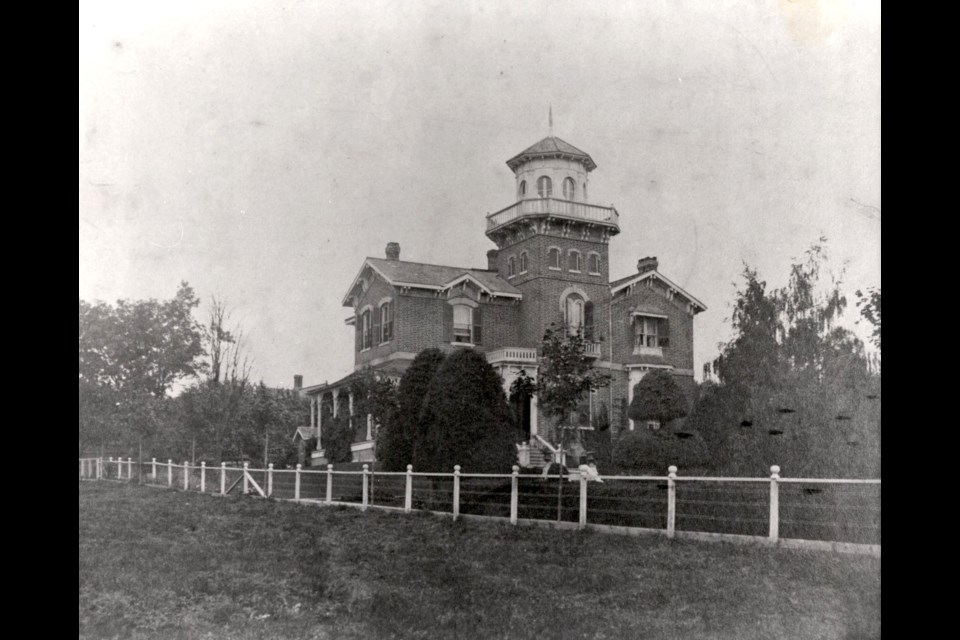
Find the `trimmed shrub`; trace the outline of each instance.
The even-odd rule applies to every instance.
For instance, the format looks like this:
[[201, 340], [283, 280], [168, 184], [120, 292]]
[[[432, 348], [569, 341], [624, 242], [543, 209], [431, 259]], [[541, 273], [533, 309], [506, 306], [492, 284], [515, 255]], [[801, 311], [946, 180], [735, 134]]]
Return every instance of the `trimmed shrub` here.
[[422, 430], [414, 444], [414, 465], [417, 470], [448, 472], [458, 463], [466, 473], [509, 473], [516, 460], [516, 443], [523, 439], [514, 425], [500, 377], [481, 352], [460, 348], [445, 359], [435, 374], [425, 398], [422, 413]]
[[671, 374], [661, 370], [655, 370], [646, 374], [634, 388], [634, 395], [628, 411], [628, 417], [635, 421], [658, 420], [664, 427], [669, 421], [687, 416], [688, 410], [687, 398]]
[[446, 357], [438, 348], [421, 350], [402, 377], [398, 389], [399, 412], [390, 424], [382, 425], [378, 433], [377, 450], [377, 459], [381, 461], [385, 471], [405, 471], [407, 465], [413, 463], [415, 443], [426, 436], [421, 417], [424, 401], [434, 376]]
[[678, 438], [675, 433], [669, 431], [653, 432], [642, 430], [623, 434], [616, 443], [613, 454], [614, 465], [620, 472], [641, 475], [665, 475], [669, 466], [674, 464], [682, 472], [699, 469], [708, 464], [709, 460], [707, 448], [702, 438], [695, 434], [691, 437], [683, 439]]

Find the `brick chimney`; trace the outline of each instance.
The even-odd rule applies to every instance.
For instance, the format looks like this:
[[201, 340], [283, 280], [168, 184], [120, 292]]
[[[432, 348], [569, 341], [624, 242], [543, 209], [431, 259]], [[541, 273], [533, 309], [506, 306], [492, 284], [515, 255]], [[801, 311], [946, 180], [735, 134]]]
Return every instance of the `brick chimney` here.
[[302, 389], [303, 385], [303, 376], [297, 373], [294, 377], [293, 390], [298, 392]]
[[497, 271], [497, 265], [498, 249], [492, 249], [487, 251], [487, 258], [488, 264], [487, 269], [491, 271]]
[[659, 265], [658, 261], [656, 257], [645, 257], [638, 260], [637, 267], [639, 273], [645, 273], [649, 271], [656, 271]]
[[388, 260], [399, 261], [400, 257], [400, 247], [399, 243], [395, 242], [389, 242], [386, 246], [386, 257]]

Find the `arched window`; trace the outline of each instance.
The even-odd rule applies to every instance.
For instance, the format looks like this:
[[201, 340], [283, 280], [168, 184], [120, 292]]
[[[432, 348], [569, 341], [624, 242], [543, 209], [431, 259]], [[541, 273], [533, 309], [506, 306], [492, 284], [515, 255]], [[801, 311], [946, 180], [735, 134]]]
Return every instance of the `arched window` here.
[[582, 296], [578, 294], [570, 294], [566, 299], [564, 307], [565, 311], [565, 316], [564, 321], [569, 335], [576, 335], [584, 327], [584, 306], [585, 302]]
[[596, 275], [600, 274], [600, 258], [599, 254], [595, 253], [590, 253], [588, 256], [588, 269], [590, 274]]
[[371, 348], [373, 339], [371, 312], [368, 308], [361, 315], [361, 349], [363, 350]]
[[507, 263], [507, 274], [508, 278], [514, 277], [516, 272], [515, 269], [515, 256], [509, 256]]
[[552, 196], [552, 180], [547, 176], [542, 176], [538, 179], [537, 184], [538, 196], [541, 198], [548, 198]]
[[551, 247], [548, 252], [548, 268], [555, 270], [561, 270], [560, 259], [560, 252], [559, 248]]
[[583, 200], [587, 202], [588, 197], [587, 184], [585, 181], [583, 184]]
[[527, 273], [527, 252], [521, 252], [519, 260], [519, 273]]
[[569, 253], [568, 269], [572, 272], [581, 272], [581, 256], [580, 252], [572, 249]]
[[526, 195], [526, 180], [522, 180], [519, 185], [518, 194], [520, 199], [524, 198]]
[[564, 179], [562, 186], [563, 192], [563, 198], [567, 200], [575, 200], [575, 191], [576, 189], [575, 182], [572, 178], [568, 177]]
[[393, 317], [392, 302], [386, 302], [380, 306], [380, 335], [379, 339], [380, 343], [385, 343], [392, 340], [393, 334], [392, 328], [393, 322]]

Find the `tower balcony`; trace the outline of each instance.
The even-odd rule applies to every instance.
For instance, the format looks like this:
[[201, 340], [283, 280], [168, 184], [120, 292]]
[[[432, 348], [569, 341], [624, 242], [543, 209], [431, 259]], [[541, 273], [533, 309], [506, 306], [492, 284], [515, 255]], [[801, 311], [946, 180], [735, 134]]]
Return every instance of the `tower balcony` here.
[[487, 233], [489, 234], [517, 220], [528, 218], [546, 218], [598, 224], [607, 228], [607, 232], [611, 235], [619, 234], [619, 215], [614, 207], [606, 207], [587, 203], [551, 198], [541, 198], [537, 199], [523, 199], [499, 211], [487, 215]]

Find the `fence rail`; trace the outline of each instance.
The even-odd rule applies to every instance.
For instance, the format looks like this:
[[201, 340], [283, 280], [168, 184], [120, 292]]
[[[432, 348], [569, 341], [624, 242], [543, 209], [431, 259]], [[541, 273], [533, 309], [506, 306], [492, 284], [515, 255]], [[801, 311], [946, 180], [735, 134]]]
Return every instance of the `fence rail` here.
[[880, 555], [880, 479], [781, 478], [779, 466], [772, 466], [769, 478], [755, 478], [679, 476], [676, 466], [669, 467], [667, 476], [600, 476], [597, 482], [584, 475], [559, 476], [521, 473], [516, 465], [511, 474], [466, 474], [456, 465], [452, 473], [414, 472], [410, 465], [405, 472], [377, 472], [364, 465], [362, 471], [337, 471], [330, 465], [325, 469], [275, 469], [271, 463], [267, 469], [221, 465], [212, 466], [152, 460], [141, 466], [131, 459], [80, 458], [80, 480], [141, 480], [147, 485], [219, 495], [238, 493], [311, 504], [346, 505], [366, 510], [427, 511], [459, 518], [476, 518], [627, 534], [658, 533], [670, 538], [712, 539]]

